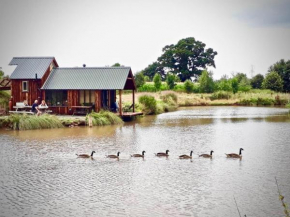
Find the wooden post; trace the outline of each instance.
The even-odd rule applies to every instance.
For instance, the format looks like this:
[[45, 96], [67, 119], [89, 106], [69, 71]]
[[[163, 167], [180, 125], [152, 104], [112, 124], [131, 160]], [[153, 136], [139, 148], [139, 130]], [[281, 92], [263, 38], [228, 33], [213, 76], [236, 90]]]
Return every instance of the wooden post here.
[[133, 92], [132, 96], [133, 94], [133, 101], [132, 99], [133, 103], [133, 112], [135, 112], [135, 90], [131, 90], [133, 91], [132, 94]]
[[119, 113], [121, 117], [122, 115], [122, 90], [119, 90]]

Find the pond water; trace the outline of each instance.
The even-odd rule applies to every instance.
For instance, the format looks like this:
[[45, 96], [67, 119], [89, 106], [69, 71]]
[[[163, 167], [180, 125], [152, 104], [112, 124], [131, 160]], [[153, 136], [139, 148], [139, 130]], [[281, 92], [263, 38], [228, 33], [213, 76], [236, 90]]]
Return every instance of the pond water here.
[[[193, 107], [155, 116], [148, 116], [120, 126], [92, 127], [94, 128], [81, 127], [50, 130], [16, 131], [0, 130], [0, 155], [0, 216], [170, 216], [239, 216], [237, 206], [242, 216], [283, 216], [283, 208], [279, 199], [275, 178], [277, 178], [281, 192], [285, 197], [285, 202], [290, 203], [290, 151], [289, 147], [290, 135], [290, 125], [289, 110], [280, 108], [238, 107]], [[243, 147], [243, 160], [228, 159], [224, 153], [238, 152]], [[76, 153], [91, 153], [92, 149], [96, 151], [94, 160], [76, 158]], [[130, 158], [130, 154], [142, 152], [146, 151], [144, 160]], [[193, 160], [181, 160], [177, 157], [182, 154], [188, 154], [193, 150]], [[115, 154], [121, 152], [119, 161], [105, 158], [106, 154]], [[170, 150], [168, 158], [155, 157], [154, 153], [166, 151]], [[208, 153], [214, 151], [212, 159], [199, 158], [197, 154]]]

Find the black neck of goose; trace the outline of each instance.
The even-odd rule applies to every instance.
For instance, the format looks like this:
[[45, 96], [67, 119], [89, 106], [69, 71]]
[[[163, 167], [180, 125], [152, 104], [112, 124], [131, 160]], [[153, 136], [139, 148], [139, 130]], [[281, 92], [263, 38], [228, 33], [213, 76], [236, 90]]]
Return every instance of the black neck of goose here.
[[210, 154], [212, 156], [213, 151], [211, 151]]
[[190, 153], [190, 156], [192, 156], [193, 152], [192, 150]]
[[92, 158], [94, 153], [94, 152], [92, 152], [91, 155]]
[[144, 156], [145, 151], [142, 151], [142, 155]]
[[117, 155], [119, 157], [120, 152], [118, 152]]
[[240, 156], [242, 153], [242, 149], [240, 149], [239, 154]]
[[170, 151], [166, 150], [166, 154], [168, 154], [168, 152]]

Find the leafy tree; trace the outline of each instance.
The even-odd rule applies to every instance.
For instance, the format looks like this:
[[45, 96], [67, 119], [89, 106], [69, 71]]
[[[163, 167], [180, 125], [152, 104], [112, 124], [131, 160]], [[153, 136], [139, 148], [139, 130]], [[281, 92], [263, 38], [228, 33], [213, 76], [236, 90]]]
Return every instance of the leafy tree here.
[[273, 71], [269, 73], [268, 73], [265, 78], [262, 84], [262, 87], [265, 89], [270, 89], [276, 91], [282, 91], [283, 89], [283, 81], [279, 74], [277, 72]]
[[215, 88], [216, 90], [225, 91], [232, 91], [232, 84], [230, 79], [228, 79], [227, 75], [223, 75], [221, 79], [215, 82]]
[[[149, 76], [144, 76], [145, 83], [146, 82], [150, 82], [151, 81]], [[143, 72], [143, 74], [144, 74], [144, 73]]]
[[145, 81], [144, 76], [142, 72], [137, 72], [134, 77], [135, 79], [136, 87], [138, 88], [144, 85], [145, 83]]
[[246, 78], [248, 77], [243, 77], [239, 83], [238, 88], [238, 90], [244, 92], [248, 92], [251, 88], [250, 81]]
[[244, 79], [248, 80], [246, 79], [248, 79], [246, 74], [244, 73], [238, 73], [236, 74], [232, 77], [237, 78], [238, 83], [239, 83]]
[[187, 94], [188, 93], [192, 93], [194, 88], [194, 85], [191, 80], [189, 80], [189, 79], [185, 81], [184, 84], [184, 88]]
[[280, 61], [276, 63], [269, 67], [268, 73], [269, 72], [275, 71], [279, 74], [283, 81], [283, 90], [289, 92], [290, 90], [290, 60], [286, 61], [283, 59], [280, 60]]
[[234, 94], [238, 92], [239, 85], [238, 80], [237, 78], [232, 78], [231, 81], [232, 90]]
[[4, 76], [4, 73], [0, 68], [0, 78], [1, 80]]
[[211, 74], [209, 73], [205, 70], [204, 70], [201, 75], [199, 79], [200, 88], [200, 92], [203, 93], [210, 93], [214, 92], [214, 82]]
[[262, 74], [258, 74], [256, 75], [252, 78], [250, 82], [252, 87], [255, 89], [261, 89], [263, 80], [264, 80], [264, 76]]
[[169, 89], [173, 89], [175, 85], [176, 76], [170, 73], [168, 73], [166, 78], [166, 82], [169, 87]]
[[201, 74], [202, 70], [206, 69], [207, 66], [211, 66], [215, 67], [214, 57], [218, 54], [211, 48], [205, 49], [206, 44], [205, 44], [200, 41], [196, 41], [194, 37], [188, 37], [190, 38], [181, 39], [176, 45], [172, 44], [166, 46], [162, 49], [163, 53], [158, 59], [160, 67], [162, 70], [168, 69], [172, 71], [180, 77], [181, 81], [184, 81], [193, 77], [197, 77]]
[[120, 63], [116, 63], [111, 66], [112, 67], [121, 67], [121, 64]]
[[149, 77], [151, 81], [152, 80], [153, 80], [154, 75], [157, 73], [161, 74], [164, 78], [165, 77], [165, 73], [164, 71], [158, 62], [153, 62], [153, 63], [147, 66], [143, 71], [143, 73], [144, 75]]
[[154, 85], [156, 89], [156, 90], [160, 90], [162, 82], [161, 84], [161, 76], [157, 73], [156, 73], [153, 79]]

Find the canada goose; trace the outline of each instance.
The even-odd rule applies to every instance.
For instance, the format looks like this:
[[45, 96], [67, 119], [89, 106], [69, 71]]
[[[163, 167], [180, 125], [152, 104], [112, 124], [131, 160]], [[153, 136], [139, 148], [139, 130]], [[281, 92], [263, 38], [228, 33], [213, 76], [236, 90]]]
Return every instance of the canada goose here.
[[147, 153], [144, 151], [142, 151], [142, 154], [134, 154], [130, 156], [133, 157], [140, 157], [144, 158], [144, 153]]
[[182, 155], [178, 157], [181, 159], [192, 159], [193, 150], [192, 152], [191, 150], [190, 155], [191, 156], [187, 155]]
[[210, 154], [203, 154], [199, 155], [199, 157], [210, 158], [212, 158], [212, 153], [215, 151], [211, 151]]
[[120, 151], [119, 153], [118, 151], [117, 155], [107, 155], [107, 158], [119, 158]]
[[242, 150], [243, 150], [245, 149], [241, 148], [240, 147], [239, 154], [234, 153], [226, 154], [227, 158], [240, 158], [241, 160], [242, 156]]
[[168, 157], [169, 155], [168, 154], [169, 150], [166, 150], [166, 153], [161, 152], [154, 155], [161, 157], [159, 156], [164, 156]]
[[75, 154], [80, 158], [91, 158], [89, 157], [93, 158], [93, 153], [94, 155], [95, 151], [92, 151], [91, 155], [85, 154]]

